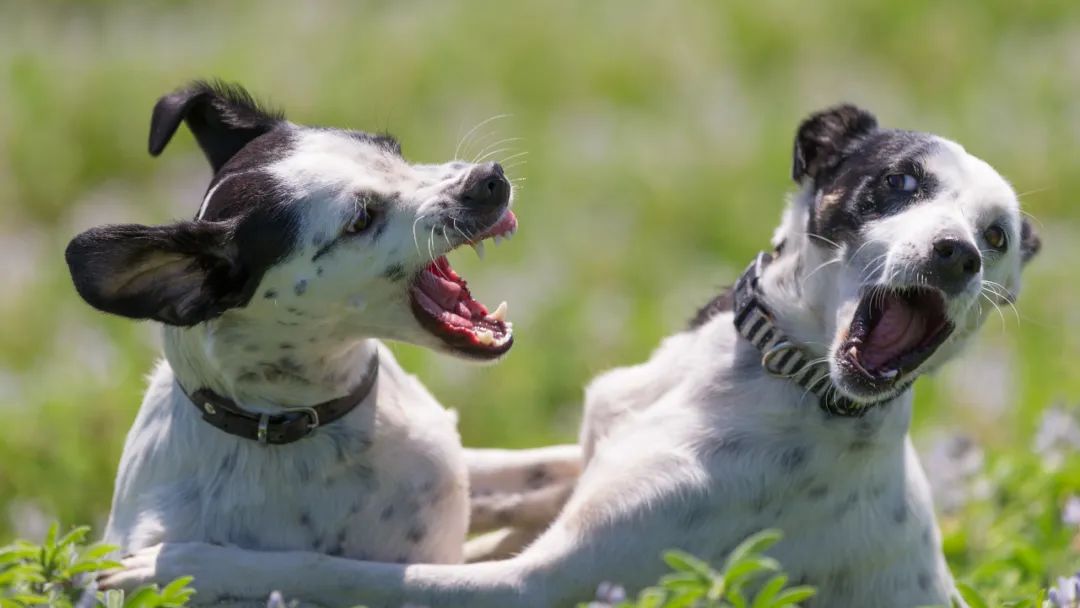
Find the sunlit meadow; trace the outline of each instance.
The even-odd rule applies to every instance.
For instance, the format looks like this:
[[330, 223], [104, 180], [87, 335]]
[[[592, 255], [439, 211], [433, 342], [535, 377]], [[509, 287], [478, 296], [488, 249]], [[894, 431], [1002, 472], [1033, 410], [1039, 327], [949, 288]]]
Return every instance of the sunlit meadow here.
[[[194, 77], [217, 76], [241, 82], [297, 121], [393, 132], [414, 161], [484, 158], [503, 160], [516, 184], [520, 234], [479, 261], [467, 250], [453, 258], [484, 301], [508, 300], [518, 342], [505, 362], [483, 368], [408, 346], [394, 346], [403, 364], [460, 414], [463, 440], [475, 446], [528, 446], [575, 439], [583, 385], [600, 370], [642, 360], [767, 243], [787, 194], [793, 128], [805, 113], [840, 100], [854, 101], [875, 111], [883, 124], [936, 132], [959, 141], [1010, 178], [1044, 238], [1043, 254], [1029, 267], [1019, 304], [993, 313], [980, 339], [962, 360], [917, 386], [915, 436], [934, 486], [950, 562], [958, 578], [981, 591], [989, 605], [1029, 597], [1080, 567], [1080, 305], [1080, 203], [1080, 4], [1074, 0], [954, 2], [668, 2], [644, 4], [614, 1], [312, 2], [0, 1], [0, 544], [16, 536], [40, 540], [52, 520], [102, 526], [119, 452], [159, 347], [158, 328], [97, 314], [76, 297], [61, 256], [67, 240], [80, 229], [107, 222], [164, 222], [195, 213], [210, 173], [186, 132], [157, 160], [145, 153], [150, 110], [157, 97]], [[1054, 594], [1066, 606], [1071, 582]]]

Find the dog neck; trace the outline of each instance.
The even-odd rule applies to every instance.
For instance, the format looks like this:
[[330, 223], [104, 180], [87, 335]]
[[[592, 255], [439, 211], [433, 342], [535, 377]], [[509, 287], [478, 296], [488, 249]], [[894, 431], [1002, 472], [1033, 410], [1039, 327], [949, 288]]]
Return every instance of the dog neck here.
[[377, 340], [343, 335], [332, 327], [320, 327], [317, 323], [289, 326], [267, 327], [231, 311], [217, 319], [187, 328], [166, 326], [164, 333], [165, 355], [179, 383], [189, 394], [199, 389], [207, 389], [232, 400], [241, 407], [255, 413], [278, 413], [292, 408], [314, 405], [344, 396], [364, 380], [368, 362], [378, 349]]

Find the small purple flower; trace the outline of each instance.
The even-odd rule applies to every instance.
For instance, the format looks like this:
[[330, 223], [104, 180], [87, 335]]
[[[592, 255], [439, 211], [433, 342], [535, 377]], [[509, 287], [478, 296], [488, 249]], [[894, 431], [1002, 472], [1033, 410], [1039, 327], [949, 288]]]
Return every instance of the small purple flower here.
[[1062, 515], [1062, 522], [1070, 526], [1080, 526], [1080, 498], [1074, 495], [1068, 498], [1063, 508]]
[[587, 608], [609, 608], [626, 601], [626, 594], [625, 590], [622, 586], [608, 582], [603, 582], [597, 587], [595, 601], [588, 603]]
[[981, 447], [971, 437], [960, 434], [949, 434], [936, 436], [923, 455], [924, 466], [938, 509], [944, 513], [950, 513], [958, 510], [971, 500], [989, 495], [990, 489], [982, 475], [984, 470], [985, 456]]
[[1059, 577], [1057, 586], [1048, 589], [1047, 599], [1042, 608], [1080, 608], [1080, 572], [1070, 577]]
[[1045, 464], [1050, 468], [1058, 468], [1069, 454], [1080, 453], [1080, 417], [1075, 410], [1056, 405], [1044, 411], [1034, 441], [1034, 450], [1042, 456]]

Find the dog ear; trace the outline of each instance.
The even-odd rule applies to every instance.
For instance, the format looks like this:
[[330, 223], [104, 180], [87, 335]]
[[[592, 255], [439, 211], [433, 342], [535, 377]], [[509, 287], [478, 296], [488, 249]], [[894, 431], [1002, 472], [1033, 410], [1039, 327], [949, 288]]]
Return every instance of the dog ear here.
[[1022, 262], [1026, 264], [1041, 250], [1042, 243], [1040, 238], [1034, 227], [1033, 227], [1029, 218], [1023, 217], [1021, 225], [1021, 241], [1020, 245], [1022, 258]]
[[65, 255], [77, 292], [92, 306], [102, 311], [136, 319], [153, 319], [170, 325], [189, 326], [217, 317], [227, 309], [245, 304], [250, 295], [248, 276], [237, 260], [230, 224], [221, 222], [181, 222], [166, 226], [117, 225], [94, 228], [76, 236], [67, 247]]
[[161, 97], [153, 109], [149, 139], [149, 153], [154, 156], [159, 155], [173, 136], [182, 120], [186, 122], [211, 165], [215, 173], [242, 148], [254, 139], [266, 133], [285, 120], [281, 114], [261, 108], [243, 87], [219, 82], [196, 81], [187, 87]]
[[824, 172], [834, 168], [840, 163], [850, 143], [877, 129], [877, 120], [872, 114], [853, 105], [846, 104], [833, 107], [814, 114], [804, 120], [798, 129], [794, 145], [792, 177], [796, 182], [801, 182], [804, 177], [816, 178]]

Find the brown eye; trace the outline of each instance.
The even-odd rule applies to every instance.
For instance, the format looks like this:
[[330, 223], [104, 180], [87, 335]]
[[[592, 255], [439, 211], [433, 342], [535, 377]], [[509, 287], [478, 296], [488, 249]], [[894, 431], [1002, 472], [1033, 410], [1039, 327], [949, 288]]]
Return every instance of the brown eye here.
[[371, 222], [371, 216], [366, 207], [362, 207], [357, 210], [357, 214], [346, 228], [345, 232], [349, 234], [357, 234], [362, 232], [370, 226]]
[[1007, 236], [1005, 232], [1000, 226], [995, 224], [987, 228], [983, 234], [985, 241], [993, 248], [1002, 251], [1007, 247]]

